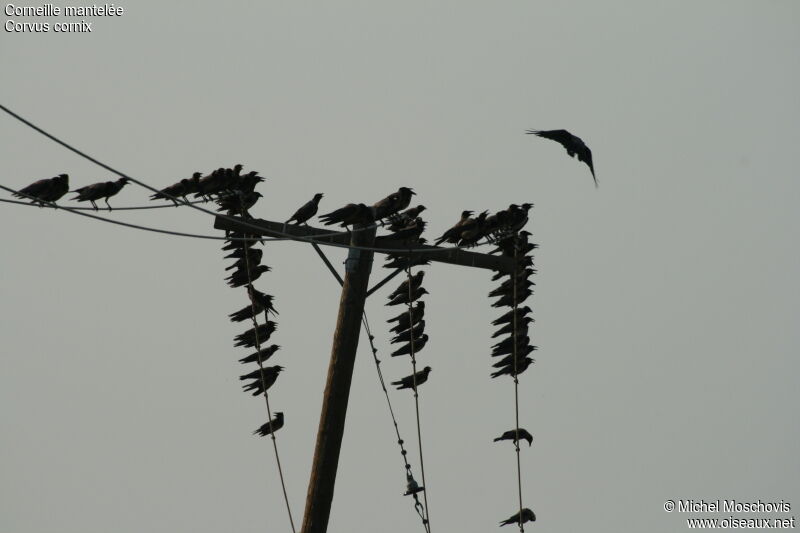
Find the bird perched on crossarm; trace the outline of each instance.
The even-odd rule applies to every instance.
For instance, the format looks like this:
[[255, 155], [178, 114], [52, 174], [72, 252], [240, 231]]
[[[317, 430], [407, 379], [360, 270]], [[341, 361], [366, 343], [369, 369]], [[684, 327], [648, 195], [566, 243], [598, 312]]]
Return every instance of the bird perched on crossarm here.
[[323, 195], [322, 193], [317, 193], [314, 197], [298, 209], [286, 222], [287, 225], [294, 220], [298, 225], [306, 223], [310, 219], [317, 213], [320, 200], [322, 199]]

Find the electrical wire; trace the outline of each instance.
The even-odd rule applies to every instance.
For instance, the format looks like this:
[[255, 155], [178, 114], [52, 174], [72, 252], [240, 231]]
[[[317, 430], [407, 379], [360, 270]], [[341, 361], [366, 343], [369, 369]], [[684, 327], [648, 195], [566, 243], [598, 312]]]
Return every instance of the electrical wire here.
[[[167, 208], [180, 207], [180, 205], [170, 204], [165, 204], [163, 205], [128, 206], [126, 207], [116, 207], [112, 209], [98, 209], [100, 210], [112, 212], [116, 211], [137, 210], [143, 210]], [[14, 200], [0, 199], [1, 202], [13, 203], [33, 207], [43, 207], [41, 206], [37, 206], [35, 202], [34, 203]], [[69, 206], [74, 210], [99, 211], [92, 207], [91, 207]], [[202, 199], [201, 200], [189, 201], [188, 204], [194, 204], [207, 203], [212, 200]], [[65, 206], [58, 206], [58, 208], [62, 208]], [[45, 206], [49, 208], [52, 206]]]

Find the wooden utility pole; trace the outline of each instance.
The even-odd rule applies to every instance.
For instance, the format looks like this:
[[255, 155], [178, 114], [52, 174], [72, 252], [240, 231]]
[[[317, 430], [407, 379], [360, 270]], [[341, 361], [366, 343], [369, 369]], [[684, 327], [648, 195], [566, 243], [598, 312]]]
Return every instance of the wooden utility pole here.
[[[370, 250], [350, 248], [346, 263], [337, 323], [332, 348], [307, 496], [302, 533], [325, 533], [328, 525], [345, 422], [352, 376], [374, 253]], [[393, 250], [407, 249], [407, 244], [382, 237], [376, 239], [376, 226], [369, 226], [350, 233], [286, 224], [258, 219], [244, 219], [236, 217], [216, 217], [214, 228], [253, 235], [279, 237], [286, 235], [303, 238], [324, 234], [328, 236], [314, 239], [317, 244], [349, 244], [353, 246], [387, 250], [382, 253], [399, 253]], [[414, 246], [424, 251], [414, 253], [432, 261], [488, 269], [505, 273], [514, 273], [514, 260], [508, 257], [477, 253], [456, 249], [446, 250], [433, 246]]]

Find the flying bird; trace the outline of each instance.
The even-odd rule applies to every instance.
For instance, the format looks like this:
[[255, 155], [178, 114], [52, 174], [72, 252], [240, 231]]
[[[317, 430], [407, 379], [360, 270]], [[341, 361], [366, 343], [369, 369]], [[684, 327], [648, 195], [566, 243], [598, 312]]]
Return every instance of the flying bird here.
[[13, 193], [13, 196], [26, 199], [31, 199], [35, 202], [37, 201], [43, 206], [45, 202], [55, 202], [66, 194], [69, 188], [69, 179], [68, 174], [61, 174], [52, 178], [39, 180], [27, 186], [16, 193]]
[[523, 524], [527, 522], [532, 522], [536, 520], [536, 516], [532, 510], [528, 508], [524, 508], [524, 509], [505, 520], [500, 522], [501, 527], [506, 525], [513, 524]]
[[563, 129], [558, 130], [528, 130], [526, 134], [532, 134], [558, 142], [565, 148], [569, 156], [573, 157], [577, 156], [578, 160], [587, 164], [592, 174], [596, 187], [598, 187], [598, 184], [593, 166], [591, 150], [588, 147], [580, 138]]
[[79, 188], [73, 191], [79, 195], [71, 199], [81, 202], [90, 201], [96, 211], [98, 208], [95, 202], [103, 198], [110, 211], [112, 209], [108, 201], [109, 198], [115, 195], [128, 183], [129, 179], [124, 177], [114, 181], [100, 182]]
[[266, 436], [272, 434], [280, 429], [284, 426], [284, 412], [275, 412], [275, 417], [271, 420], [261, 426], [253, 432], [253, 435]]
[[429, 374], [431, 370], [431, 366], [426, 366], [424, 369], [416, 373], [405, 377], [400, 380], [392, 382], [391, 385], [396, 385], [398, 390], [405, 389], [414, 389], [414, 384], [416, 379], [416, 385], [418, 386], [426, 382]]
[[323, 195], [322, 193], [316, 193], [314, 197], [298, 209], [286, 222], [286, 225], [294, 220], [298, 225], [306, 223], [310, 219], [317, 213], [320, 200], [322, 199]]
[[[500, 437], [493, 439], [494, 443], [503, 440], [510, 440], [516, 443], [517, 441], [517, 429], [513, 429], [503, 433]], [[523, 428], [519, 428], [518, 432], [519, 438], [520, 438], [529, 442], [529, 448], [532, 444], [533, 437], [527, 430]]]

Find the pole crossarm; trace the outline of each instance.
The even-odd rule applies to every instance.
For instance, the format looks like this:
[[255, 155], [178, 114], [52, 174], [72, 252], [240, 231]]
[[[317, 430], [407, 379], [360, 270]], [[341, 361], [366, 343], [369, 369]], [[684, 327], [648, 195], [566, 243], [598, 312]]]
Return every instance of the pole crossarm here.
[[[304, 225], [292, 225], [260, 219], [244, 219], [240, 217], [218, 217], [215, 220], [214, 228], [223, 230], [274, 237], [283, 237], [287, 236], [303, 238], [314, 237], [315, 244], [324, 245], [349, 245], [351, 236], [349, 232], [332, 233], [328, 230]], [[512, 258], [468, 251], [456, 248], [444, 248], [427, 245], [415, 245], [413, 255], [431, 261], [486, 269], [509, 274], [514, 272], [514, 262]], [[409, 249], [408, 243], [383, 237], [378, 237], [370, 247], [378, 253], [399, 254], [398, 250]], [[262, 228], [261, 232], [252, 228], [253, 225]], [[320, 237], [313, 236], [324, 235]]]

